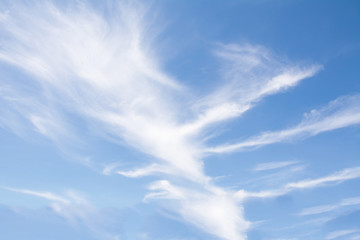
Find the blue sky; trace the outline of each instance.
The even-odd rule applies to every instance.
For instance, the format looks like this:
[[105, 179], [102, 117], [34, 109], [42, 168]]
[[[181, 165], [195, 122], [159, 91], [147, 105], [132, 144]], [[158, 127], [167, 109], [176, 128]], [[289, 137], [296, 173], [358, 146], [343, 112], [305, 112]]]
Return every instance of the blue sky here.
[[140, 240], [231, 240], [360, 239], [360, 60], [360, 3], [356, 1], [284, 1], [276, 0], [200, 1], [46, 1], [1, 1], [0, 7], [0, 234], [2, 239], [23, 240], [61, 239]]

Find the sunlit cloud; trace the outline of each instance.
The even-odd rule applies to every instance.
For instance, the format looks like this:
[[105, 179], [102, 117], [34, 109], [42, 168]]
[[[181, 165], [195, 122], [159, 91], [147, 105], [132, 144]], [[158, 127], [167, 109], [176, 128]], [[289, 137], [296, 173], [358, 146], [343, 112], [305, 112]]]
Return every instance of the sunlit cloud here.
[[153, 192], [149, 193], [145, 198], [145, 200], [156, 199], [169, 199], [174, 206], [175, 211], [186, 221], [192, 223], [207, 232], [218, 236], [224, 239], [246, 239], [245, 231], [250, 227], [250, 222], [246, 221], [243, 216], [243, 210], [237, 203], [231, 194], [219, 188], [212, 186], [210, 186], [204, 189], [194, 189], [174, 186], [174, 185], [167, 181], [164, 180], [153, 183], [150, 188]]

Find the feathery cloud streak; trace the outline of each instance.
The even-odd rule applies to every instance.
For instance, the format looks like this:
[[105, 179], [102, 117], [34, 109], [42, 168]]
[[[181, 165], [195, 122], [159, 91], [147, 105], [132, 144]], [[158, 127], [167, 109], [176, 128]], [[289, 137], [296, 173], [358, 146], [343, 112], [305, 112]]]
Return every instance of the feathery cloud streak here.
[[257, 171], [264, 171], [276, 169], [285, 167], [293, 165], [297, 163], [296, 161], [285, 161], [283, 162], [268, 162], [259, 164], [252, 170]]
[[49, 192], [41, 192], [24, 189], [19, 189], [7, 187], [4, 187], [4, 189], [15, 192], [34, 196], [46, 199], [52, 202], [51, 207], [55, 212], [67, 219], [70, 223], [75, 225], [78, 224], [78, 220], [84, 221], [88, 221], [88, 216], [93, 210], [88, 202], [73, 191], [67, 191], [65, 196], [60, 196], [56, 194]]
[[320, 178], [301, 180], [302, 181], [292, 182], [287, 184], [281, 188], [272, 190], [268, 190], [257, 192], [248, 192], [241, 190], [235, 193], [236, 197], [241, 200], [249, 198], [268, 198], [280, 196], [288, 193], [295, 190], [300, 189], [307, 189], [319, 187], [324, 186], [330, 183], [341, 183], [341, 182], [353, 179], [360, 178], [360, 167], [354, 167], [352, 168], [348, 168]]
[[219, 44], [219, 48], [215, 53], [223, 61], [222, 72], [223, 79], [220, 86], [213, 92], [207, 96], [201, 99], [195, 104], [194, 109], [201, 113], [196, 120], [182, 127], [184, 132], [196, 133], [215, 123], [240, 116], [251, 108], [264, 97], [284, 91], [295, 86], [302, 80], [316, 74], [322, 67], [318, 65], [301, 66], [285, 61], [277, 56], [267, 49], [261, 46], [255, 46], [248, 44], [241, 45], [231, 44]]
[[97, 219], [101, 219], [101, 215], [89, 202], [76, 192], [71, 190], [66, 191], [63, 196], [58, 195], [51, 192], [42, 192], [25, 189], [21, 189], [6, 187], [2, 187], [5, 189], [10, 191], [33, 196], [43, 198], [48, 200], [51, 202], [50, 207], [54, 212], [68, 221], [72, 226], [76, 227], [80, 225], [84, 225], [87, 228], [94, 233], [97, 239], [105, 239], [114, 240], [118, 239], [118, 236], [108, 233], [101, 228], [99, 223]]
[[359, 230], [355, 229], [349, 229], [347, 230], [342, 230], [331, 232], [330, 232], [326, 238], [327, 239], [329, 240], [334, 239], [348, 235], [353, 234], [359, 232]]
[[326, 205], [316, 206], [308, 208], [303, 209], [300, 213], [300, 215], [312, 215], [319, 214], [327, 212], [333, 211], [342, 207], [349, 206], [360, 205], [360, 197], [354, 197], [352, 198], [348, 198], [344, 199], [339, 203], [338, 204]]
[[201, 189], [191, 189], [172, 185], [169, 181], [162, 180], [154, 183], [149, 187], [153, 192], [148, 194], [145, 198], [145, 200], [154, 199], [165, 199], [170, 200], [175, 205], [174, 207], [182, 218], [209, 233], [213, 234], [222, 238], [235, 240], [246, 239], [245, 231], [250, 227], [250, 222], [247, 221], [242, 217], [243, 211], [231, 194], [218, 187], [209, 185], [208, 187]]
[[7, 187], [3, 187], [4, 189], [15, 192], [31, 195], [38, 197], [44, 198], [51, 201], [58, 202], [65, 204], [70, 204], [71, 202], [70, 200], [57, 195], [50, 192], [40, 192], [23, 189], [18, 189]]
[[249, 139], [239, 143], [220, 146], [207, 149], [208, 152], [218, 153], [238, 151], [259, 147], [266, 145], [285, 141], [289, 141], [301, 138], [311, 137], [320, 133], [346, 127], [360, 123], [360, 95], [354, 95], [352, 96], [347, 96], [341, 97], [331, 102], [325, 107], [318, 110], [313, 110], [309, 113], [305, 114], [303, 121], [294, 127], [283, 130], [270, 132], [266, 132], [258, 136], [255, 136]]

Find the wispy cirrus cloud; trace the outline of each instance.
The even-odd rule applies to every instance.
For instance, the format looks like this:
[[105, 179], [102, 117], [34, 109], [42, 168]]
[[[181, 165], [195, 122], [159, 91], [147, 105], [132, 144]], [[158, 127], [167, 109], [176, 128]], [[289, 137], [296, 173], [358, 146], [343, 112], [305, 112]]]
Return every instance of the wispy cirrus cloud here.
[[70, 224], [75, 227], [82, 225], [86, 227], [96, 235], [98, 239], [104, 239], [115, 240], [119, 239], [119, 236], [109, 233], [105, 231], [100, 227], [102, 225], [95, 219], [101, 219], [102, 217], [100, 213], [92, 206], [88, 200], [87, 200], [77, 192], [70, 190], [66, 191], [65, 194], [61, 195], [50, 192], [44, 192], [25, 189], [21, 189], [8, 187], [2, 187], [5, 189], [14, 192], [29, 195], [36, 197], [42, 198], [50, 201], [50, 208], [57, 214], [65, 219]]
[[251, 172], [256, 174], [256, 176], [252, 176], [248, 179], [241, 182], [237, 188], [237, 189], [242, 188], [247, 189], [247, 191], [251, 191], [251, 189], [258, 189], [278, 187], [280, 185], [284, 184], [284, 182], [288, 182], [292, 180], [298, 179], [298, 176], [302, 174], [306, 167], [305, 165], [291, 165], [278, 168], [271, 170], [267, 170], [255, 171], [252, 168]]
[[221, 85], [214, 91], [205, 97], [198, 100], [194, 107], [196, 111], [200, 112], [195, 120], [187, 124], [182, 127], [185, 133], [197, 133], [207, 127], [212, 126], [212, 124], [240, 116], [247, 111], [252, 108], [262, 99], [267, 96], [288, 90], [290, 88], [295, 86], [305, 79], [314, 76], [322, 67], [318, 65], [301, 66], [282, 59], [264, 47], [248, 44], [239, 45], [235, 44], [219, 44], [219, 48], [215, 53], [223, 63]]
[[146, 176], [151, 175], [153, 175], [157, 173], [167, 174], [171, 174], [171, 167], [169, 166], [154, 164], [151, 165], [146, 167], [128, 171], [116, 171], [117, 174], [127, 177], [134, 178]]
[[[257, 46], [221, 45], [216, 54], [225, 60], [226, 72], [223, 77], [227, 83], [223, 88], [198, 101], [194, 106], [193, 118], [185, 119], [181, 115], [182, 107], [172, 95], [181, 95], [183, 88], [179, 82], [170, 77], [161, 70], [159, 61], [152, 53], [154, 38], [147, 35], [158, 31], [146, 19], [146, 7], [136, 4], [119, 4], [115, 7], [120, 14], [106, 19], [86, 4], [80, 4], [74, 7], [74, 11], [65, 11], [51, 4], [37, 5], [29, 12], [22, 6], [15, 5], [1, 23], [7, 33], [8, 38], [2, 40], [1, 59], [22, 69], [34, 76], [32, 80], [37, 83], [38, 96], [28, 96], [25, 109], [23, 102], [16, 103], [9, 101], [17, 106], [16, 110], [32, 123], [37, 131], [51, 138], [56, 138], [54, 129], [59, 129], [58, 136], [67, 129], [64, 113], [79, 116], [89, 122], [93, 121], [101, 125], [105, 132], [115, 138], [124, 139], [129, 145], [169, 163], [181, 174], [185, 173], [191, 178], [206, 181], [202, 171], [200, 143], [193, 140], [201, 130], [215, 122], [222, 121], [241, 115], [263, 97], [286, 89], [297, 84], [301, 80], [315, 74], [320, 67], [314, 66], [301, 68], [287, 62], [282, 62], [263, 48]], [[12, 84], [13, 88], [6, 94], [10, 95], [21, 94], [27, 96], [27, 92], [19, 92], [19, 85]], [[36, 45], [30, 39], [36, 39]], [[31, 23], [31, 27], [23, 23]], [[239, 94], [245, 91], [249, 94]]]
[[351, 168], [344, 169], [320, 178], [301, 180], [296, 182], [292, 182], [288, 183], [281, 188], [277, 189], [260, 191], [261, 192], [248, 192], [241, 190], [235, 193], [236, 197], [242, 200], [249, 198], [268, 198], [280, 196], [299, 189], [309, 189], [324, 186], [331, 183], [336, 184], [349, 180], [353, 179], [360, 178], [360, 167], [355, 167]]
[[343, 207], [350, 206], [360, 205], [360, 197], [354, 197], [352, 198], [346, 198], [342, 200], [338, 203], [334, 204], [324, 205], [316, 206], [303, 209], [299, 214], [303, 216], [306, 215], [312, 215], [319, 214], [323, 213], [330, 212]]
[[[145, 30], [147, 23], [143, 18], [141, 9], [120, 3], [115, 7], [119, 12], [114, 18], [105, 19], [92, 8], [83, 4], [73, 6], [67, 11], [50, 4], [35, 5], [31, 11], [23, 6], [14, 5], [7, 17], [1, 24], [7, 31], [8, 40], [1, 39], [2, 47], [0, 51], [0, 57], [2, 61], [12, 64], [30, 74], [29, 78], [38, 94], [32, 95], [21, 89], [21, 83], [14, 83], [5, 96], [10, 105], [15, 105], [15, 110], [33, 125], [36, 131], [53, 140], [65, 141], [54, 134], [58, 132], [52, 131], [54, 126], [67, 130], [68, 115], [81, 118], [88, 123], [93, 123], [111, 137], [125, 142], [131, 147], [151, 155], [156, 162], [144, 169], [127, 172], [117, 170], [118, 173], [128, 177], [138, 177], [160, 171], [171, 176], [180, 176], [191, 180], [193, 185], [206, 183], [210, 180], [203, 172], [199, 144], [185, 136], [178, 124], [183, 121], [179, 116], [181, 104], [175, 103], [173, 95], [181, 94], [182, 86], [162, 71], [147, 47], [150, 39], [146, 35]], [[190, 215], [189, 209], [194, 210], [206, 199], [207, 194], [198, 199], [192, 199], [187, 193], [184, 200], [186, 214], [178, 213], [204, 230], [228, 239], [245, 239], [244, 232], [247, 226], [241, 212], [241, 206], [237, 205], [230, 199], [216, 206], [222, 219], [226, 220], [227, 225], [217, 226], [214, 218], [205, 221], [205, 225], [216, 229], [207, 228], [198, 222], [204, 220], [205, 209], [200, 209]], [[53, 208], [59, 213], [67, 215], [70, 204], [61, 204], [60, 197], [50, 194], [24, 190], [17, 191], [42, 197], [54, 201]], [[209, 203], [213, 208], [215, 203], [221, 203], [221, 197], [211, 195], [214, 199], [214, 203]], [[26, 102], [13, 102], [14, 97], [22, 95]], [[103, 170], [107, 174], [115, 168], [111, 167]], [[45, 117], [54, 115], [62, 117], [56, 118]], [[231, 203], [231, 212], [229, 208], [227, 202]], [[66, 203], [71, 200], [63, 198]], [[35, 45], [33, 39], [37, 39]]]
[[264, 171], [277, 169], [293, 165], [297, 163], [297, 161], [285, 161], [281, 162], [268, 162], [259, 164], [256, 166], [255, 166], [253, 170], [256, 171]]
[[356, 235], [354, 235], [350, 237], [350, 240], [359, 240], [360, 239], [360, 235], [358, 234]]
[[174, 185], [167, 181], [164, 180], [153, 183], [150, 188], [153, 192], [149, 193], [145, 198], [145, 200], [156, 199], [165, 199], [170, 200], [170, 203], [174, 204], [174, 209], [184, 220], [193, 224], [206, 232], [213, 234], [223, 239], [246, 239], [245, 231], [250, 227], [250, 222], [246, 221], [243, 216], [243, 210], [236, 202], [231, 193], [227, 192], [220, 188], [211, 185], [204, 189], [195, 189], [180, 187]]
[[70, 200], [62, 197], [50, 192], [41, 192], [24, 189], [20, 189], [7, 187], [2, 187], [5, 189], [11, 191], [34, 196], [44, 198], [51, 201], [58, 202], [65, 204], [70, 204], [71, 202]]
[[304, 119], [297, 125], [291, 128], [278, 131], [266, 132], [257, 136], [252, 137], [249, 139], [239, 143], [231, 144], [210, 148], [206, 151], [216, 153], [220, 153], [236, 151], [241, 151], [254, 148], [257, 148], [265, 145], [294, 140], [313, 136], [324, 132], [355, 125], [360, 123], [360, 95], [355, 95], [351, 96], [344, 96], [332, 101], [325, 107], [318, 110], [313, 110], [305, 115]]
[[359, 232], [360, 230], [352, 229], [348, 229], [346, 230], [342, 230], [331, 232], [327, 235], [326, 239], [331, 240], [331, 239], [335, 239], [341, 237]]
[[89, 215], [93, 214], [94, 210], [90, 204], [90, 203], [77, 193], [75, 191], [69, 190], [62, 196], [51, 192], [46, 192], [36, 191], [25, 189], [20, 189], [7, 187], [3, 187], [4, 189], [15, 192], [19, 193], [33, 196], [38, 197], [49, 200], [51, 203], [51, 208], [57, 213], [67, 219], [70, 223], [75, 225], [78, 224], [78, 220], [86, 222], [89, 218]]

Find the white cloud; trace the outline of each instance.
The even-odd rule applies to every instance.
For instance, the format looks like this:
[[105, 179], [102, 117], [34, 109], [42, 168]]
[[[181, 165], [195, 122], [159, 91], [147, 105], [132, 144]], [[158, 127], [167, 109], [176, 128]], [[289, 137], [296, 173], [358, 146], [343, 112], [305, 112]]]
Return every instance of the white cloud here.
[[[50, 4], [39, 6], [35, 5], [31, 11], [18, 6], [10, 11], [8, 19], [0, 23], [7, 31], [9, 41], [2, 39], [1, 59], [27, 71], [35, 76], [34, 80], [41, 84], [37, 95], [29, 96], [25, 106], [20, 102], [21, 108], [15, 109], [29, 119], [37, 131], [52, 139], [66, 135], [66, 122], [61, 121], [61, 117], [68, 115], [82, 118], [87, 122], [93, 122], [106, 133], [118, 139], [125, 139], [128, 144], [175, 166], [179, 173], [195, 179], [204, 179], [201, 166], [196, 159], [197, 151], [191, 142], [183, 138], [176, 125], [177, 119], [173, 119], [177, 106], [173, 103], [171, 93], [179, 91], [180, 85], [161, 71], [156, 60], [151, 54], [153, 47], [149, 45], [153, 38], [144, 34], [149, 31], [153, 34], [156, 30], [152, 31], [149, 22], [143, 20], [142, 8], [119, 3], [117, 17], [104, 19], [90, 7], [83, 4], [75, 6], [73, 11], [64, 11]], [[13, 82], [10, 94], [27, 96], [29, 93], [19, 91], [20, 86]], [[37, 39], [36, 44], [31, 39]]]
[[268, 162], [259, 164], [252, 170], [257, 171], [263, 171], [272, 170], [285, 167], [296, 164], [298, 162], [294, 161], [284, 161], [282, 162]]
[[5, 189], [10, 191], [42, 198], [49, 200], [51, 209], [55, 212], [60, 216], [67, 220], [72, 226], [76, 228], [80, 225], [83, 225], [93, 232], [98, 239], [106, 239], [111, 240], [118, 239], [118, 236], [107, 232], [102, 229], [98, 221], [102, 217], [98, 211], [80, 194], [72, 190], [68, 190], [62, 195], [55, 194], [51, 192], [42, 192], [24, 189], [19, 189], [7, 187], [2, 187]]
[[353, 229], [350, 229], [346, 230], [342, 230], [331, 232], [327, 235], [326, 239], [329, 240], [334, 239], [345, 236], [351, 234], [359, 232], [359, 230]]
[[133, 170], [129, 171], [116, 171], [116, 173], [127, 177], [135, 178], [144, 176], [153, 175], [157, 173], [162, 173], [171, 174], [171, 170], [170, 167], [165, 167], [165, 165], [161, 166], [157, 164], [153, 164], [151, 165], [146, 167]]
[[303, 67], [288, 62], [281, 59], [264, 47], [247, 44], [243, 45], [230, 44], [226, 45], [221, 44], [215, 54], [223, 61], [223, 78], [220, 86], [211, 94], [201, 99], [195, 104], [194, 109], [200, 113], [196, 119], [183, 127], [186, 133], [196, 133], [214, 123], [241, 116], [245, 112], [252, 108], [256, 103], [266, 96], [281, 92], [297, 85], [302, 80], [314, 76], [322, 67], [318, 65], [314, 65]]
[[[106, 19], [86, 4], [73, 5], [74, 10], [66, 11], [50, 4], [36, 5], [30, 10], [17, 5], [9, 11], [8, 17], [0, 23], [7, 34], [7, 39], [1, 39], [2, 46], [0, 57], [3, 61], [13, 64], [34, 76], [34, 80], [40, 85], [37, 95], [31, 96], [26, 114], [35, 127], [37, 131], [53, 139], [65, 132], [68, 127], [61, 117], [65, 115], [80, 117], [87, 122], [94, 122], [104, 133], [125, 141], [130, 145], [172, 166], [172, 173], [200, 182], [205, 182], [209, 179], [203, 174], [201, 158], [202, 141], [196, 141], [201, 134], [201, 130], [215, 122], [221, 121], [238, 116], [263, 97], [281, 91], [297, 84], [300, 80], [315, 74], [319, 66], [301, 68], [287, 63], [283, 63], [271, 54], [263, 55], [264, 50], [253, 46], [223, 45], [217, 53], [221, 58], [225, 59], [228, 70], [224, 76], [228, 83], [220, 90], [199, 101], [193, 114], [195, 120], [190, 116], [184, 120], [183, 107], [173, 95], [182, 95], [183, 86], [162, 71], [158, 60], [153, 53], [155, 38], [149, 35], [159, 31], [148, 20], [144, 6], [119, 3], [115, 8], [119, 13]], [[18, 85], [13, 83], [13, 94], [18, 94]], [[256, 75], [258, 68], [265, 70], [261, 76]], [[31, 113], [42, 104], [40, 113]], [[244, 65], [250, 65], [247, 71], [242, 70]], [[249, 73], [253, 77], [249, 80], [245, 80]], [[27, 97], [27, 92], [19, 92]], [[18, 112], [24, 114], [23, 107]], [[238, 93], [245, 90], [246, 95]]]
[[289, 141], [301, 138], [310, 137], [318, 134], [324, 132], [355, 125], [360, 123], [360, 95], [355, 95], [353, 96], [349, 96], [341, 97], [331, 102], [325, 107], [319, 110], [312, 110], [310, 113], [306, 114], [302, 122], [294, 127], [283, 130], [270, 132], [266, 132], [260, 135], [252, 137], [249, 139], [239, 143], [226, 145], [210, 148], [207, 150], [208, 152], [219, 153], [245, 150], [279, 142]]
[[351, 236], [350, 239], [351, 240], [359, 240], [360, 239], [360, 235], [353, 235], [355, 236]]
[[244, 220], [242, 207], [239, 207], [232, 195], [219, 188], [213, 186], [209, 186], [204, 189], [191, 189], [174, 186], [169, 182], [164, 180], [153, 183], [149, 188], [154, 191], [146, 196], [145, 200], [154, 199], [166, 199], [171, 200], [174, 205], [171, 210], [175, 211], [185, 220], [204, 230], [204, 231], [217, 236], [223, 239], [236, 240], [246, 239], [245, 231], [250, 227], [250, 222]]
[[87, 221], [90, 214], [92, 214], [94, 210], [88, 202], [76, 192], [70, 190], [66, 192], [64, 196], [62, 196], [49, 192], [42, 192], [24, 189], [19, 189], [7, 187], [4, 187], [4, 189], [11, 191], [29, 195], [46, 199], [52, 202], [51, 207], [54, 211], [68, 220], [71, 224], [76, 225], [78, 224], [78, 220]]
[[303, 209], [300, 213], [300, 215], [310, 215], [319, 214], [327, 212], [333, 211], [342, 207], [357, 205], [360, 205], [360, 197], [354, 197], [352, 198], [348, 198], [344, 199], [340, 202], [336, 204], [326, 205], [316, 206], [308, 208]]
[[51, 205], [50, 205], [54, 212], [55, 212], [69, 221], [69, 223], [76, 227], [81, 222], [87, 222], [90, 215], [92, 215], [94, 211], [88, 202], [73, 191], [67, 191], [64, 196], [60, 196], [56, 194], [49, 192], [41, 192], [30, 190], [23, 189], [19, 189], [4, 187], [6, 189], [11, 191], [34, 196], [46, 199], [51, 201]]
[[282, 187], [278, 189], [266, 190], [258, 192], [248, 192], [244, 190], [237, 191], [235, 195], [238, 199], [243, 200], [249, 198], [268, 198], [280, 196], [295, 190], [300, 189], [306, 189], [319, 187], [324, 186], [327, 184], [333, 183], [338, 184], [344, 181], [353, 179], [360, 178], [360, 167], [354, 167], [352, 168], [348, 168], [320, 178], [312, 179], [308, 179], [289, 183]]
[[309, 215], [318, 214], [326, 212], [332, 211], [338, 208], [338, 206], [334, 205], [321, 205], [323, 206], [319, 206], [303, 209], [300, 214], [301, 215]]
[[69, 204], [71, 201], [67, 199], [57, 195], [50, 192], [40, 192], [23, 189], [19, 189], [7, 187], [3, 187], [4, 189], [15, 192], [31, 195], [47, 199], [52, 201], [59, 202], [65, 204]]
[[340, 206], [345, 206], [356, 205], [360, 204], [360, 197], [355, 197], [351, 198], [347, 198], [342, 200], [340, 204], [342, 205]]
[[278, 168], [273, 171], [265, 171], [256, 172], [255, 177], [247, 177], [249, 178], [241, 182], [237, 187], [237, 189], [243, 188], [249, 191], [253, 189], [274, 188], [280, 186], [285, 182], [293, 181], [294, 179], [298, 179], [298, 176], [303, 174], [302, 173], [307, 166], [301, 165], [296, 165], [282, 168]]
[[360, 167], [352, 167], [354, 168], [349, 168], [341, 170], [327, 176], [321, 178], [309, 180], [304, 180], [287, 184], [285, 187], [287, 189], [296, 189], [311, 188], [324, 185], [324, 184], [333, 183], [340, 183], [347, 180], [358, 178], [360, 177]]

